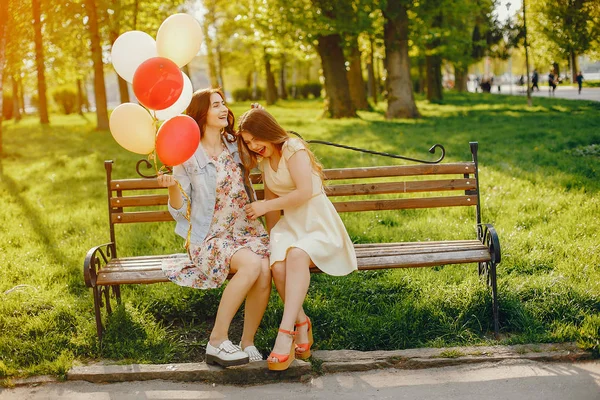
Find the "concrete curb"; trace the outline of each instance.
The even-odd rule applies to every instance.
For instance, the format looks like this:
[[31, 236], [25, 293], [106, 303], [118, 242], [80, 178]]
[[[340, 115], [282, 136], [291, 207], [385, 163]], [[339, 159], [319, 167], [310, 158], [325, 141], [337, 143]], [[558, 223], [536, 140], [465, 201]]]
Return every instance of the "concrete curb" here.
[[176, 381], [201, 381], [224, 384], [256, 384], [283, 381], [304, 381], [310, 379], [313, 375], [357, 371], [365, 371], [386, 368], [419, 369], [488, 362], [499, 362], [511, 359], [526, 359], [536, 361], [573, 362], [592, 358], [591, 353], [580, 349], [573, 343], [536, 344], [507, 346], [484, 346], [441, 348], [429, 348], [387, 351], [370, 351], [366, 352], [346, 350], [330, 351], [314, 351], [310, 363], [296, 360], [287, 371], [280, 372], [268, 371], [266, 361], [226, 369], [210, 366], [205, 363], [190, 363], [151, 365], [147, 364], [115, 365], [98, 364], [73, 367], [67, 374], [67, 380], [81, 380], [97, 383], [150, 380], [157, 379]]

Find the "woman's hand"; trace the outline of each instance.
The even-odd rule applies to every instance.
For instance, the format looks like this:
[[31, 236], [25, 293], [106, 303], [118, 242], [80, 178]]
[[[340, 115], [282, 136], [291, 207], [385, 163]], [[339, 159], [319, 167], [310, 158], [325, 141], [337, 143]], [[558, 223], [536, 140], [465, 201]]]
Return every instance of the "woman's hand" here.
[[247, 214], [249, 219], [253, 220], [265, 214], [269, 211], [268, 209], [265, 201], [256, 201], [245, 206], [244, 209]]
[[157, 177], [158, 185], [162, 187], [170, 187], [176, 185], [177, 182], [173, 175], [165, 174], [164, 175], [162, 171], [159, 171]]
[[252, 103], [251, 106], [252, 109], [264, 109], [264, 107], [258, 103]]

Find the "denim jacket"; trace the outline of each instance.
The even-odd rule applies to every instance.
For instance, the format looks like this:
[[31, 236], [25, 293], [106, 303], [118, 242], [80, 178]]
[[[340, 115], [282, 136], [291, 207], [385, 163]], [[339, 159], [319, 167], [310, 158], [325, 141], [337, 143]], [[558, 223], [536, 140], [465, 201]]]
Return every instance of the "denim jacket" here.
[[[203, 148], [199, 145], [193, 156], [181, 164], [173, 167], [173, 175], [188, 196], [191, 202], [191, 213], [190, 218], [192, 229], [190, 243], [198, 245], [203, 242], [209, 230], [213, 217], [216, 198], [216, 167], [208, 157]], [[173, 208], [169, 202], [168, 209], [176, 222], [175, 233], [186, 239], [189, 227], [188, 222], [185, 217], [188, 205], [187, 199], [183, 196], [183, 205], [178, 209]], [[241, 164], [238, 151], [237, 143], [224, 142], [236, 163]]]

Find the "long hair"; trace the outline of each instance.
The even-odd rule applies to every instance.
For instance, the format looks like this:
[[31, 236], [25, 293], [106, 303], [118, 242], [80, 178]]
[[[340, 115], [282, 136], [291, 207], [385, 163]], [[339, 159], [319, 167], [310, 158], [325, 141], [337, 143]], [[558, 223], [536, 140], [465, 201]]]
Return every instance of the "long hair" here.
[[[185, 114], [193, 118], [197, 123], [200, 129], [201, 138], [203, 136], [206, 130], [207, 118], [208, 111], [211, 105], [210, 98], [213, 93], [219, 94], [224, 101], [225, 96], [221, 89], [217, 88], [200, 89], [193, 93], [192, 99], [185, 112]], [[232, 111], [228, 107], [228, 126], [224, 128], [224, 135], [223, 135], [228, 142], [232, 143], [236, 141], [236, 136], [234, 130], [235, 117]]]
[[[248, 111], [240, 117], [238, 131], [237, 130], [238, 137], [243, 132], [247, 132], [257, 139], [266, 142], [272, 143], [277, 151], [281, 153], [283, 145], [290, 137], [288, 133], [280, 126], [273, 116], [263, 109], [254, 108]], [[250, 150], [247, 145], [243, 140], [238, 140], [238, 147], [241, 159], [247, 173], [258, 165], [257, 154]], [[307, 143], [300, 139], [305, 146], [311, 162], [313, 171], [319, 175], [322, 181], [324, 181], [323, 168], [309, 148]]]

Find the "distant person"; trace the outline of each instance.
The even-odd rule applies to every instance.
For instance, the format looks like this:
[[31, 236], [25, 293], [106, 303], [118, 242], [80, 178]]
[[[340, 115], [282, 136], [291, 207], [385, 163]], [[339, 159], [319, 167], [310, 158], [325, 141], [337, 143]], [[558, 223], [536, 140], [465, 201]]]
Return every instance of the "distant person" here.
[[578, 94], [582, 93], [581, 92], [582, 87], [582, 83], [584, 79], [581, 71], [579, 71], [576, 77], [576, 81], [578, 85]]
[[534, 91], [534, 89], [540, 90], [538, 84], [539, 80], [539, 76], [537, 70], [534, 69], [534, 71], [532, 77], [532, 86], [531, 91]]
[[549, 90], [549, 94], [554, 95], [556, 89], [558, 78], [557, 80], [557, 76], [553, 70], [550, 70], [548, 77]]
[[525, 82], [524, 81], [524, 77], [525, 76], [521, 75], [518, 82], [519, 86], [523, 86]]

